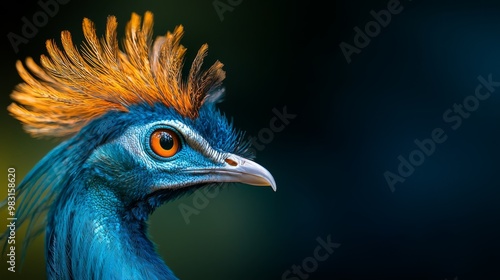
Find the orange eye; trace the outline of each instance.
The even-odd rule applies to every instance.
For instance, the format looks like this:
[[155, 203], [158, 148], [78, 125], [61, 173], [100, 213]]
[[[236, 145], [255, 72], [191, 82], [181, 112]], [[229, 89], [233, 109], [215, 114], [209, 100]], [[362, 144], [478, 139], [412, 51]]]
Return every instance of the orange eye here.
[[167, 157], [165, 158], [171, 157], [177, 153], [180, 147], [180, 141], [178, 135], [174, 131], [167, 129], [158, 129], [153, 132], [150, 138], [150, 145], [152, 150], [158, 155], [162, 157]]

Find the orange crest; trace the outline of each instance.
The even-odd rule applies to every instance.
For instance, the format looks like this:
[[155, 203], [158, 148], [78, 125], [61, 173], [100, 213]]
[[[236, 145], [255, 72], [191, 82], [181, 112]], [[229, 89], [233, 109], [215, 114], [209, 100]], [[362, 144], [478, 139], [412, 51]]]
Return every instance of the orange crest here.
[[179, 43], [183, 33], [183, 26], [177, 26], [173, 32], [152, 40], [153, 14], [147, 11], [141, 24], [141, 17], [134, 12], [126, 27], [123, 50], [119, 49], [117, 37], [117, 22], [114, 16], [108, 16], [105, 35], [101, 40], [97, 37], [93, 22], [86, 18], [83, 21], [83, 30], [86, 42], [80, 50], [74, 47], [70, 32], [64, 30], [61, 34], [62, 50], [57, 47], [55, 41], [49, 40], [46, 44], [48, 56], [42, 55], [40, 59], [41, 67], [30, 58], [25, 59], [29, 73], [19, 60], [15, 66], [24, 82], [17, 85], [11, 96], [14, 101], [8, 108], [9, 112], [23, 123], [25, 130], [33, 136], [48, 136], [61, 137], [73, 135], [89, 122], [111, 110], [127, 111], [129, 106], [141, 103], [153, 104], [160, 102], [166, 106], [174, 108], [181, 115], [191, 118], [196, 118], [200, 107], [211, 92], [222, 83], [226, 73], [222, 70], [223, 64], [217, 61], [206, 71], [201, 71], [201, 67], [208, 48], [205, 43], [199, 50], [192, 63], [187, 81], [183, 81], [181, 74], [186, 48]]

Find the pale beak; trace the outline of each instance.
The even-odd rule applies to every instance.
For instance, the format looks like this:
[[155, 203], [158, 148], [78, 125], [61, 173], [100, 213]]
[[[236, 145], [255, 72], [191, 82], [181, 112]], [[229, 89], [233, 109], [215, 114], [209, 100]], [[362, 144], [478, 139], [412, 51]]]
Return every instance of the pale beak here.
[[189, 170], [190, 173], [199, 173], [210, 174], [210, 181], [221, 182], [237, 182], [250, 185], [259, 186], [270, 186], [275, 192], [277, 188], [273, 177], [269, 171], [255, 162], [233, 154], [230, 154], [225, 160], [225, 165], [221, 167], [206, 169]]

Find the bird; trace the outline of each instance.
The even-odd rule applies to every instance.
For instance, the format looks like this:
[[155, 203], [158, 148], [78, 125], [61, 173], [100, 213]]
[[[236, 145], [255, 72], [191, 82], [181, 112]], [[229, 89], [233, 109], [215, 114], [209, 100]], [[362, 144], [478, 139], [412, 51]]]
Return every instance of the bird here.
[[[46, 277], [52, 279], [179, 279], [159, 254], [148, 232], [148, 218], [160, 206], [184, 195], [188, 195], [201, 188], [215, 189], [238, 183], [257, 186], [269, 186], [276, 192], [276, 182], [269, 171], [255, 161], [255, 156], [243, 131], [236, 128], [232, 119], [228, 118], [217, 105], [223, 100], [224, 90], [222, 83], [226, 75], [223, 64], [218, 60], [208, 67], [202, 65], [208, 53], [208, 45], [204, 44], [199, 48], [188, 71], [183, 72], [187, 48], [180, 43], [185, 28], [179, 24], [170, 32], [154, 37], [153, 27], [154, 17], [150, 10], [140, 14], [132, 11], [121, 42], [117, 37], [118, 23], [116, 15], [107, 15], [104, 35], [98, 36], [94, 22], [85, 16], [82, 21], [83, 39], [80, 45], [75, 44], [68, 29], [61, 32], [60, 45], [52, 39], [46, 41], [46, 54], [41, 54], [38, 64], [31, 56], [15, 64], [21, 80], [11, 92], [12, 103], [6, 107], [10, 115], [21, 123], [24, 130], [35, 139], [42, 138], [57, 139], [57, 144], [28, 173], [17, 186], [16, 227], [26, 226], [27, 235], [23, 244], [24, 249], [39, 235], [44, 234]], [[6, 245], [8, 232], [1, 236]], [[5, 199], [0, 205], [4, 210], [7, 204]]]

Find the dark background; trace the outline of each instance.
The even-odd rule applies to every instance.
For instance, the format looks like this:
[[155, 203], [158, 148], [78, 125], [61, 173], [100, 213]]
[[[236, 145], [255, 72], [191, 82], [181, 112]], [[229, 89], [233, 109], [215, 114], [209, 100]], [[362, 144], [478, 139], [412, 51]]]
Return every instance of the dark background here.
[[[186, 28], [183, 43], [188, 49], [188, 60], [192, 58], [201, 44], [207, 42], [210, 46], [207, 64], [219, 58], [225, 65], [227, 95], [220, 107], [242, 129], [253, 135], [268, 127], [275, 107], [297, 116], [257, 154], [257, 161], [269, 169], [276, 179], [278, 191], [241, 185], [222, 191], [186, 223], [178, 208], [182, 204], [194, 207], [193, 196], [164, 205], [151, 216], [151, 235], [167, 263], [181, 279], [282, 279], [283, 272], [313, 256], [320, 237], [342, 245], [307, 275], [308, 279], [499, 279], [500, 244], [499, 193], [500, 90], [483, 100], [455, 130], [443, 118], [444, 113], [474, 94], [480, 76], [500, 81], [500, 4], [496, 1], [401, 1], [402, 11], [393, 17], [348, 64], [339, 46], [342, 41], [354, 46], [355, 26], [363, 29], [373, 18], [370, 12], [385, 9], [390, 1], [336, 1], [329, 7], [318, 2], [264, 1], [243, 1], [219, 17], [211, 1], [86, 1], [73, 0], [59, 6], [59, 10], [16, 54], [7, 38], [8, 32], [21, 33], [22, 17], [30, 18], [41, 9], [36, 1], [14, 1], [14, 9], [4, 6], [2, 20], [3, 39], [0, 100], [2, 173], [7, 178], [7, 168], [14, 166], [20, 179], [58, 142], [30, 138], [6, 111], [11, 90], [20, 81], [14, 66], [16, 60], [45, 53], [44, 40], [54, 38], [59, 42], [60, 30], [70, 29], [76, 42], [81, 41], [81, 20], [89, 16], [96, 24], [99, 35], [103, 32], [107, 15], [116, 14], [121, 32], [132, 12], [154, 11], [155, 33], [160, 36], [180, 23]], [[447, 137], [403, 182], [396, 183], [392, 193], [383, 172], [398, 173], [399, 155], [406, 159], [417, 147], [414, 141], [428, 139], [435, 128], [442, 128]], [[3, 255], [0, 274], [14, 279], [41, 278], [44, 274], [43, 237], [30, 247], [22, 272], [9, 273]], [[20, 244], [24, 238], [20, 229], [16, 238]]]

